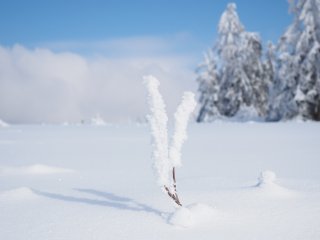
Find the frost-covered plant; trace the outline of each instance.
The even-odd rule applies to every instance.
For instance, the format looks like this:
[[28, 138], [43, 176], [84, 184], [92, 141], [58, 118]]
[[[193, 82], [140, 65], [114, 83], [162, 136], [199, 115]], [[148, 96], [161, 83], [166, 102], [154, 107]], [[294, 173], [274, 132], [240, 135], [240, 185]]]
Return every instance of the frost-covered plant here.
[[174, 133], [169, 146], [167, 125], [168, 119], [163, 99], [158, 89], [160, 84], [156, 78], [152, 76], [145, 76], [144, 78], [148, 93], [148, 102], [150, 109], [150, 114], [148, 118], [150, 125], [153, 144], [152, 145], [152, 157], [154, 161], [154, 166], [158, 179], [158, 183], [163, 189], [174, 201], [177, 205], [182, 206], [177, 193], [176, 183], [175, 168], [181, 166], [181, 150], [183, 144], [187, 138], [187, 126], [191, 113], [195, 110], [196, 103], [193, 92], [186, 92], [183, 94], [182, 101], [174, 115], [175, 120]]

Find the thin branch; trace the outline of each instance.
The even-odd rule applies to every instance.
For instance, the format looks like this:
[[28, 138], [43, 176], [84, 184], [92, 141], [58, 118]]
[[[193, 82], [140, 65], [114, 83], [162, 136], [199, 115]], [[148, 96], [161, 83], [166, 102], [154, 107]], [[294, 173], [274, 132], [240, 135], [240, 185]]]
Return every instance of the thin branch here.
[[170, 198], [172, 198], [177, 205], [182, 206], [181, 202], [180, 201], [177, 193], [176, 182], [175, 172], [175, 168], [173, 167], [172, 171], [173, 183], [174, 189], [174, 193], [171, 193], [171, 192], [167, 186], [164, 186], [165, 189]]
[[180, 202], [177, 192], [176, 179], [175, 172], [175, 168], [174, 166], [172, 171], [174, 186], [175, 196], [178, 202], [180, 203]]
[[177, 205], [182, 206], [182, 205], [179, 200], [179, 198], [178, 198], [176, 193], [174, 194], [172, 194], [167, 186], [164, 186], [165, 190], [166, 190], [168, 195], [169, 195], [170, 199], [171, 197]]

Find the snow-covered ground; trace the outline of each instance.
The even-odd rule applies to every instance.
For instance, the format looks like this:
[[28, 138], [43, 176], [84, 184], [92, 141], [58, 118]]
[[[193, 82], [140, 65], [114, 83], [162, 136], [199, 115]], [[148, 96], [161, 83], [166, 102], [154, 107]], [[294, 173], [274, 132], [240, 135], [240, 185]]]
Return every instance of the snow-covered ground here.
[[119, 239], [244, 239], [289, 239], [320, 240], [320, 123], [214, 123], [212, 124], [190, 124], [189, 129], [189, 138], [183, 148], [182, 167], [177, 169], [177, 177], [178, 189], [182, 204], [187, 207], [176, 210], [171, 199], [160, 190], [153, 175], [150, 157], [151, 151], [149, 130], [147, 126], [70, 126], [8, 126], [0, 129], [0, 239], [8, 240]]

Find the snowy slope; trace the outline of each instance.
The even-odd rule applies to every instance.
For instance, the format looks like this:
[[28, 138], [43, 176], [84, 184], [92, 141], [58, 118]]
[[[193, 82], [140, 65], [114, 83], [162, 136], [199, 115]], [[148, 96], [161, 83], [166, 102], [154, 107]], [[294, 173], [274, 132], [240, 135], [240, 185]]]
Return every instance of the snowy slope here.
[[[268, 239], [320, 239], [320, 133], [320, 125], [316, 123], [280, 123], [276, 124], [252, 123], [215, 123], [211, 124], [191, 125], [189, 129], [189, 138], [183, 149], [182, 166], [177, 172], [179, 197], [186, 207], [172, 215], [176, 211], [170, 200], [158, 187], [151, 168], [150, 151], [150, 136], [147, 126], [11, 126], [0, 129], [0, 239], [12, 240], [93, 239]], [[259, 178], [260, 171], [268, 170]], [[183, 219], [186, 227], [180, 227]]]

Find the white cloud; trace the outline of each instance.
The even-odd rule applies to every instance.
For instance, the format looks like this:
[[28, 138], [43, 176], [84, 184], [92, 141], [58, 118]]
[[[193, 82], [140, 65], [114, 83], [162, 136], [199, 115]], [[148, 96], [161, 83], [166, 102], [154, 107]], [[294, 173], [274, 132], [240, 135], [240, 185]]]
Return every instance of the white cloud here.
[[170, 55], [174, 52], [183, 52], [187, 48], [189, 53], [191, 48], [195, 48], [196, 42], [192, 35], [187, 32], [181, 32], [174, 34], [160, 37], [154, 36], [136, 36], [121, 38], [112, 38], [96, 41], [84, 41], [70, 40], [38, 43], [37, 46], [51, 49], [55, 51], [69, 51], [76, 52], [87, 55], [107, 55], [110, 57], [126, 57], [130, 56], [139, 57], [148, 57]]
[[[142, 84], [142, 75], [154, 74], [161, 82], [161, 89], [168, 105], [169, 113], [175, 108], [184, 90], [195, 90], [195, 84], [191, 57], [172, 55], [163, 52], [173, 46], [164, 39], [151, 37], [142, 39], [134, 38], [115, 40], [102, 44], [105, 48], [113, 49], [112, 57], [105, 55], [90, 57], [66, 51], [54, 52], [48, 48], [29, 49], [20, 45], [16, 45], [11, 48], [0, 47], [0, 118], [13, 123], [38, 123], [42, 122], [57, 123], [66, 121], [73, 122], [78, 122], [84, 119], [90, 119], [98, 113], [107, 121], [125, 121], [144, 117], [147, 111], [145, 103], [145, 90]], [[148, 51], [154, 54], [147, 55]], [[119, 54], [115, 56], [117, 49]]]

